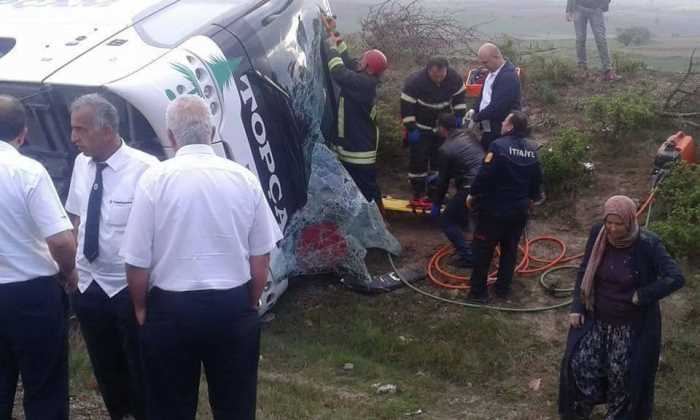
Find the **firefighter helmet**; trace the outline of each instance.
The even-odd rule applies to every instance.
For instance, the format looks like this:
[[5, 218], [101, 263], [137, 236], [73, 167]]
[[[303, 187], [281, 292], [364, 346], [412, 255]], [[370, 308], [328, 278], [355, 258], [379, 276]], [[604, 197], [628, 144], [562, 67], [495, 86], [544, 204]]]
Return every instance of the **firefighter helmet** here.
[[361, 67], [367, 71], [367, 73], [374, 75], [379, 76], [388, 68], [388, 61], [385, 55], [380, 51], [376, 49], [372, 49], [367, 51], [362, 55], [360, 63]]

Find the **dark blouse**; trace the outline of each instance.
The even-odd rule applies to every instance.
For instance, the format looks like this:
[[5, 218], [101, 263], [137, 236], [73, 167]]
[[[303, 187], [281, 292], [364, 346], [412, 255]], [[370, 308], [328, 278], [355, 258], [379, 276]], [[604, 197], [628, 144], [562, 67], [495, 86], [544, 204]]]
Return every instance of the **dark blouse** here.
[[631, 301], [636, 288], [636, 280], [633, 275], [632, 262], [632, 248], [619, 249], [608, 245], [597, 271], [595, 281], [595, 303], [594, 303], [596, 319], [613, 325], [628, 324], [633, 324], [638, 321], [641, 313], [639, 306]]

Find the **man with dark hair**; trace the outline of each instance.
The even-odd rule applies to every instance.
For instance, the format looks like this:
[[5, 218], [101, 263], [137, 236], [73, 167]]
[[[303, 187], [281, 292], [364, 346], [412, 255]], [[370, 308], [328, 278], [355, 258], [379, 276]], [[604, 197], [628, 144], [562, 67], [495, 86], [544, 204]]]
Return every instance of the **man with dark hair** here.
[[468, 113], [468, 118], [481, 125], [482, 134], [482, 146], [487, 150], [491, 142], [501, 136], [501, 125], [511, 111], [521, 109], [521, 85], [514, 65], [504, 58], [499, 48], [491, 43], [486, 43], [480, 47], [478, 52], [479, 62], [490, 71], [485, 80], [479, 97], [475, 103], [474, 108]]
[[605, 19], [603, 14], [609, 10], [610, 0], [568, 0], [566, 8], [566, 18], [568, 22], [574, 22], [576, 37], [576, 46], [579, 70], [583, 72], [587, 72], [587, 52], [586, 48], [587, 30], [589, 22], [595, 39], [602, 67], [602, 81], [613, 81], [621, 79], [612, 68], [606, 35], [606, 28]]
[[[432, 208], [431, 215], [435, 218], [439, 217], [441, 229], [454, 246], [461, 265], [467, 267], [471, 267], [473, 263], [471, 245], [471, 241], [464, 240], [463, 227], [471, 232], [473, 225], [466, 203], [470, 188], [484, 157], [484, 152], [478, 140], [464, 130], [457, 127], [457, 122], [454, 114], [443, 113], [438, 116], [437, 123], [437, 134], [446, 140], [438, 151], [439, 170], [436, 184], [432, 191]], [[457, 192], [449, 199], [445, 213], [440, 216], [440, 210], [452, 179]]]
[[75, 288], [78, 282], [74, 264], [76, 248], [71, 226], [47, 170], [39, 163], [17, 152], [24, 142], [27, 134], [25, 110], [18, 99], [0, 94], [0, 199], [2, 206], [0, 213], [0, 309], [0, 419], [11, 419], [18, 378], [21, 374], [24, 393], [24, 417], [28, 420], [68, 420], [68, 368], [66, 307], [63, 286], [69, 291]]
[[498, 270], [498, 277], [494, 287], [496, 296], [505, 300], [509, 297], [517, 256], [518, 244], [528, 218], [529, 209], [533, 202], [539, 198], [542, 179], [542, 169], [534, 147], [528, 143], [526, 138], [529, 132], [527, 115], [519, 111], [514, 111], [508, 115], [502, 126], [502, 137], [491, 143], [482, 165], [472, 185], [470, 195], [467, 199], [467, 205], [478, 213], [473, 245], [474, 259], [474, 268], [471, 278], [470, 299], [483, 303], [488, 301], [488, 294], [486, 288], [487, 279], [495, 247], [499, 244], [501, 252]]
[[461, 127], [467, 110], [465, 86], [462, 78], [456, 71], [449, 67], [447, 59], [440, 57], [434, 57], [429, 60], [425, 68], [414, 73], [406, 79], [401, 96], [401, 113], [402, 121], [407, 132], [406, 137], [409, 148], [409, 172], [408, 177], [413, 189], [413, 201], [422, 200], [426, 194], [426, 180], [431, 171], [433, 175], [437, 169], [437, 150], [441, 146], [443, 139], [437, 135], [435, 124], [438, 115], [442, 113], [454, 113], [457, 126]]
[[351, 58], [346, 44], [336, 30], [336, 20], [328, 15], [324, 21], [328, 36], [329, 54], [328, 64], [331, 77], [341, 88], [338, 104], [338, 125], [337, 136], [332, 147], [343, 165], [355, 182], [367, 201], [376, 203], [383, 213], [382, 197], [376, 177], [376, 161], [379, 144], [379, 132], [376, 122], [376, 108], [377, 90], [381, 77], [388, 66], [388, 61], [381, 51], [373, 49], [364, 52], [358, 61]]
[[156, 158], [127, 145], [119, 135], [119, 116], [115, 107], [100, 94], [88, 94], [78, 98], [71, 104], [71, 140], [81, 152], [75, 160], [66, 208], [72, 219], [78, 241], [78, 252], [76, 262], [80, 279], [77, 290], [72, 296], [73, 308], [79, 320], [82, 334], [85, 340], [95, 376], [107, 410], [113, 420], [126, 418], [145, 419], [145, 405], [136, 326], [128, 293], [124, 260], [119, 254], [127, 221], [130, 213], [137, 182], [144, 171], [158, 162]]

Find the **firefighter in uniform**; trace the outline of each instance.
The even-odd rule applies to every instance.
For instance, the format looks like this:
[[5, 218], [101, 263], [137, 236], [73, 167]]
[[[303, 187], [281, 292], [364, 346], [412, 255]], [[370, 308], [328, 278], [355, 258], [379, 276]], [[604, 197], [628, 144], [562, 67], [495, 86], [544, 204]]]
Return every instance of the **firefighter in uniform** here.
[[457, 123], [461, 127], [467, 110], [465, 86], [462, 78], [454, 69], [450, 68], [447, 59], [440, 57], [429, 59], [426, 68], [411, 74], [405, 82], [401, 96], [401, 118], [407, 133], [407, 141], [409, 148], [409, 172], [408, 177], [412, 187], [414, 201], [422, 200], [426, 193], [426, 180], [431, 170], [434, 174], [437, 168], [437, 151], [443, 140], [436, 133], [435, 122], [439, 114], [452, 112], [456, 115]]
[[366, 199], [375, 202], [383, 213], [382, 197], [376, 178], [376, 160], [379, 141], [379, 133], [376, 122], [376, 98], [381, 76], [388, 66], [388, 61], [381, 51], [374, 49], [364, 52], [359, 60], [353, 60], [349, 55], [346, 44], [335, 30], [335, 19], [326, 16], [325, 21], [329, 44], [328, 63], [331, 77], [341, 88], [338, 104], [338, 133], [333, 147], [338, 157]]
[[529, 210], [533, 202], [539, 198], [542, 179], [542, 169], [534, 147], [526, 139], [528, 132], [528, 122], [526, 114], [514, 110], [503, 123], [502, 130], [503, 137], [496, 140], [490, 145], [481, 167], [471, 187], [470, 195], [467, 199], [467, 207], [474, 208], [478, 212], [473, 244], [474, 266], [470, 282], [471, 286], [469, 296], [471, 300], [483, 303], [488, 301], [488, 293], [486, 287], [487, 279], [495, 247], [499, 244], [501, 252], [497, 280], [494, 286], [494, 292], [497, 298], [507, 299], [510, 295], [520, 238], [527, 222]]
[[[465, 205], [465, 201], [469, 194], [471, 184], [476, 176], [484, 158], [484, 152], [478, 140], [463, 129], [457, 128], [457, 121], [454, 114], [440, 114], [437, 121], [437, 134], [446, 139], [438, 151], [439, 159], [439, 170], [437, 180], [431, 194], [432, 205], [431, 214], [434, 218], [439, 218], [441, 229], [454, 246], [461, 266], [471, 267], [473, 263], [471, 241], [465, 240], [462, 228], [467, 227], [470, 232], [473, 228], [472, 219]], [[454, 180], [456, 192], [448, 202], [444, 214], [440, 215], [442, 203], [449, 188], [450, 180]]]

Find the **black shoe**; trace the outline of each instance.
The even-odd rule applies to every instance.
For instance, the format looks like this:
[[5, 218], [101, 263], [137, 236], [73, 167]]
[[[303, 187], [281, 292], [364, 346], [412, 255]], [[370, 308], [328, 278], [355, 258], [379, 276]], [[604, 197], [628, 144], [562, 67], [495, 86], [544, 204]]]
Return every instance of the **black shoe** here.
[[466, 258], [456, 254], [451, 256], [448, 260], [448, 264], [458, 268], [466, 268], [468, 269], [473, 268], [473, 260], [470, 258]]
[[500, 300], [507, 301], [511, 300], [512, 295], [511, 291], [504, 291], [496, 289], [494, 289], [493, 292], [494, 297]]
[[487, 293], [481, 295], [477, 295], [473, 294], [470, 292], [467, 297], [466, 299], [467, 303], [481, 305], [487, 305], [489, 302], [489, 297]]

